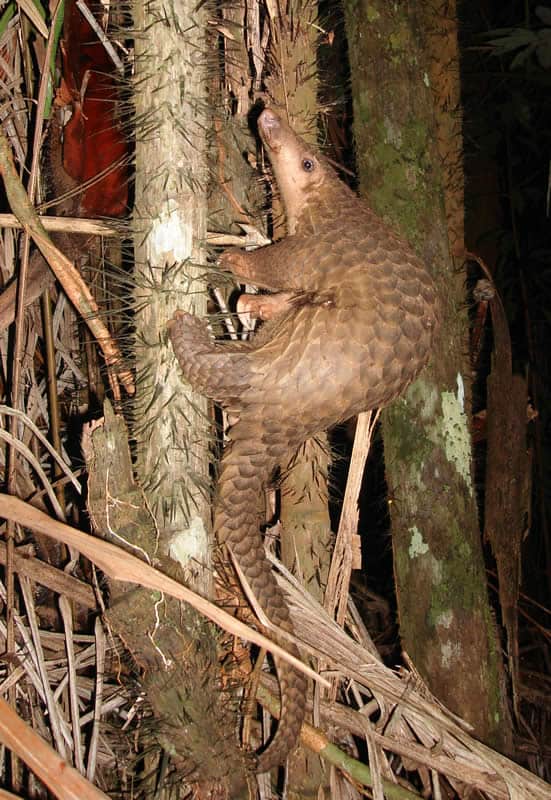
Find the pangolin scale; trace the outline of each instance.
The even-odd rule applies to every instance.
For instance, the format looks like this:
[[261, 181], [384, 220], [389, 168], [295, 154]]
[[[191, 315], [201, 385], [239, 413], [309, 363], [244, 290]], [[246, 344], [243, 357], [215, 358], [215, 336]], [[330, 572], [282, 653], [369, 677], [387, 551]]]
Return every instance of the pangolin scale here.
[[[198, 391], [223, 404], [235, 421], [222, 459], [215, 510], [214, 530], [221, 544], [229, 546], [249, 586], [269, 619], [283, 630], [293, 632], [286, 600], [275, 580], [265, 555], [260, 530], [265, 487], [274, 472], [307, 438], [361, 412], [388, 404], [406, 388], [428, 361], [438, 317], [436, 290], [427, 269], [409, 246], [339, 179], [324, 157], [294, 133], [278, 113], [267, 107], [258, 118], [258, 130], [271, 162], [285, 208], [289, 235], [278, 243], [250, 252], [235, 250], [222, 254], [221, 265], [240, 279], [276, 293], [270, 319], [250, 343], [224, 345], [213, 341], [204, 322], [185, 312], [177, 312], [169, 327], [170, 338], [185, 377]], [[304, 676], [279, 659], [277, 665], [282, 702], [281, 718], [273, 740], [257, 760], [259, 773], [283, 762], [296, 743], [304, 716], [307, 685]], [[281, 644], [297, 656], [297, 649], [282, 640]]]

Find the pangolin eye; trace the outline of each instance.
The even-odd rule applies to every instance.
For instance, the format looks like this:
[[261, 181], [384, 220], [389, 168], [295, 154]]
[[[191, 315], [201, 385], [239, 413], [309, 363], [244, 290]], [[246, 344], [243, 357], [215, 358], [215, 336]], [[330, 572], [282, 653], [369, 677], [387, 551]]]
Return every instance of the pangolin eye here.
[[315, 163], [313, 159], [308, 158], [304, 158], [302, 161], [302, 168], [307, 172], [311, 172], [313, 171], [315, 167]]

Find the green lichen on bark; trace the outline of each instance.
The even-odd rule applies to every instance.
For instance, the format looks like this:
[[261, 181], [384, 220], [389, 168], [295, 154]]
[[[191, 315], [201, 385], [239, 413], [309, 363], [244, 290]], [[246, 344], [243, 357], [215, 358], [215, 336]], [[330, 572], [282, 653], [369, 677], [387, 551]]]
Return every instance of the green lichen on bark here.
[[[357, 3], [355, 15], [346, 3], [348, 20], [362, 19], [362, 30], [350, 24], [347, 30], [351, 55], [355, 63], [353, 102], [355, 125], [363, 128], [369, 140], [366, 147], [357, 148], [359, 174], [370, 174], [367, 195], [380, 214], [398, 224], [403, 234], [416, 246], [422, 242], [419, 220], [427, 214], [434, 215], [434, 203], [440, 204], [441, 198], [431, 190], [431, 157], [427, 142], [430, 138], [430, 120], [424, 112], [428, 98], [420, 108], [411, 95], [406, 82], [419, 79], [424, 84], [426, 73], [419, 62], [418, 51], [407, 8], [399, 5], [390, 10], [386, 8], [375, 8], [365, 3]], [[376, 56], [366, 45], [367, 40], [373, 42], [377, 48]], [[408, 201], [412, 194], [416, 194], [416, 207]], [[355, 57], [355, 52], [362, 52], [361, 65]]]
[[442, 412], [442, 419], [439, 430], [444, 440], [444, 450], [449, 461], [455, 465], [457, 472], [461, 475], [471, 494], [473, 493], [473, 485], [471, 471], [471, 443], [468, 426], [468, 422], [459, 398], [451, 392], [442, 392], [441, 398]]
[[[466, 447], [467, 423], [457, 391], [439, 391], [434, 377], [425, 375], [409, 388], [405, 396], [387, 411], [384, 423], [385, 451], [389, 491], [393, 500], [391, 508], [396, 580], [402, 642], [404, 647], [435, 693], [457, 712], [466, 716], [489, 741], [499, 741], [500, 732], [495, 722], [501, 715], [499, 668], [494, 636], [495, 630], [487, 603], [484, 567], [477, 524], [470, 469], [470, 448]], [[469, 709], [474, 690], [478, 704]]]

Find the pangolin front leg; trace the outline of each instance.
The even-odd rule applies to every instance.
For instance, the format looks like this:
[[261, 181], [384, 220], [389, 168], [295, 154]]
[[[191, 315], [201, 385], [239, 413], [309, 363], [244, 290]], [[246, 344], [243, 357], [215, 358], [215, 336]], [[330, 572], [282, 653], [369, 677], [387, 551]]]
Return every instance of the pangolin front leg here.
[[286, 255], [287, 248], [282, 241], [273, 245], [263, 247], [250, 251], [239, 249], [228, 250], [222, 253], [218, 262], [221, 268], [230, 272], [243, 283], [253, 283], [258, 287], [275, 291], [292, 288], [294, 284], [293, 265], [287, 258], [276, 260], [280, 250]]

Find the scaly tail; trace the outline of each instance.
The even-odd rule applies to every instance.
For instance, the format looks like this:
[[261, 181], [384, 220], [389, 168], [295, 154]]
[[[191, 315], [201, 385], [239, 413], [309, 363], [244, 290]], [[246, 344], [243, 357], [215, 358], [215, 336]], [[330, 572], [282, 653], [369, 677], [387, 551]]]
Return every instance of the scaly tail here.
[[232, 352], [236, 344], [231, 342], [230, 347], [217, 344], [213, 339], [204, 321], [187, 312], [178, 310], [168, 324], [168, 331], [177, 360], [186, 378], [196, 390], [217, 401], [227, 401], [235, 397], [240, 398], [250, 385], [250, 372], [248, 356], [244, 347], [241, 351], [238, 347]]
[[[218, 485], [218, 497], [215, 512], [215, 530], [220, 544], [229, 546], [251, 590], [269, 619], [280, 628], [292, 634], [293, 630], [285, 599], [273, 575], [270, 564], [266, 557], [260, 532], [261, 506], [265, 487], [278, 463], [268, 452], [262, 440], [262, 419], [258, 406], [254, 415], [249, 410], [231, 430], [232, 443], [224, 451]], [[169, 333], [174, 350], [184, 374], [197, 390], [213, 398], [231, 403], [233, 398], [241, 398], [249, 387], [251, 378], [250, 355], [244, 352], [229, 351], [213, 342], [204, 323], [188, 313], [179, 310], [169, 324]], [[275, 658], [281, 695], [280, 721], [275, 735], [268, 747], [258, 758], [257, 772], [265, 772], [283, 763], [297, 741], [304, 716], [307, 687], [306, 677], [281, 659]], [[296, 647], [273, 634], [268, 634], [294, 656], [300, 655]], [[277, 452], [286, 451], [285, 443], [278, 442]]]
[[[243, 419], [232, 428], [232, 442], [224, 453], [219, 481], [219, 493], [215, 513], [215, 530], [220, 543], [229, 546], [254, 596], [270, 621], [291, 634], [293, 629], [285, 599], [275, 579], [269, 562], [266, 557], [259, 527], [261, 522], [259, 503], [275, 466], [260, 439], [260, 419], [250, 426]], [[279, 724], [275, 735], [268, 747], [258, 758], [258, 772], [265, 772], [283, 763], [297, 742], [305, 712], [307, 682], [305, 676], [281, 659], [275, 658], [281, 694], [281, 711]], [[289, 642], [281, 640], [270, 630], [267, 634], [295, 656], [299, 656], [297, 648]]]

